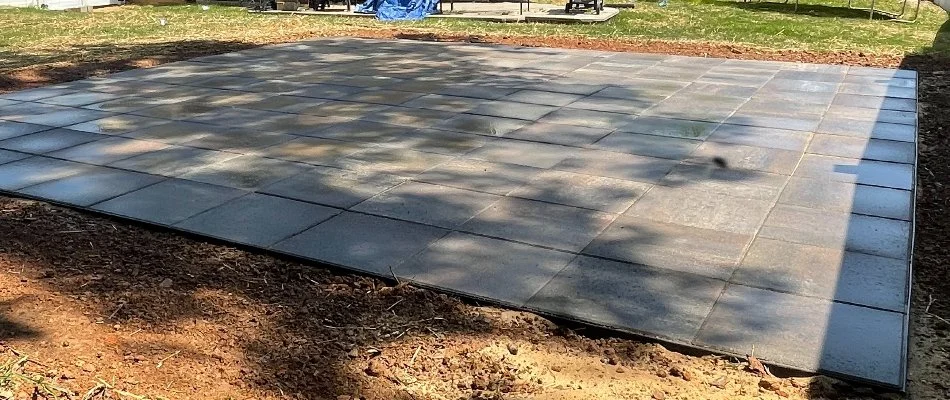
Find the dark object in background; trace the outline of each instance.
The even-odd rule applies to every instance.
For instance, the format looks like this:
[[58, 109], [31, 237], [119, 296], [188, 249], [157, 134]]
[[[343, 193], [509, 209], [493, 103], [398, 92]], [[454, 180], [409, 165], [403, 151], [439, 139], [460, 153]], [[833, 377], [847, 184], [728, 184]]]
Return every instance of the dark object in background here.
[[713, 162], [717, 167], [722, 168], [728, 168], [728, 164], [726, 160], [724, 158], [720, 157], [713, 157]]
[[309, 0], [308, 6], [312, 9], [318, 11], [325, 11], [329, 6], [329, 0]]

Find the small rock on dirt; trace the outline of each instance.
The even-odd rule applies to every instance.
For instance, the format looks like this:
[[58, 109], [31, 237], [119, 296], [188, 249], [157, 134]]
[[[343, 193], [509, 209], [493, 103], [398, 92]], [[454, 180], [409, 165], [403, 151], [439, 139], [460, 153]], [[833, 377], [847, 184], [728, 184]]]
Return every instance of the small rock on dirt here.
[[513, 355], [517, 355], [519, 350], [518, 346], [513, 343], [509, 343], [507, 346], [507, 349], [509, 353]]
[[164, 289], [171, 288], [173, 284], [173, 281], [169, 278], [167, 278], [160, 282], [159, 287]]
[[710, 381], [710, 385], [721, 389], [726, 387], [729, 381], [727, 377], [724, 375], [716, 379], [711, 382]]
[[652, 396], [651, 396], [653, 400], [665, 400], [666, 396], [664, 392], [658, 389], [653, 389], [652, 394]]
[[369, 362], [367, 367], [364, 371], [369, 375], [375, 377], [389, 377], [389, 368], [382, 362], [378, 359], [374, 359]]
[[694, 380], [695, 376], [691, 371], [685, 368], [677, 367], [673, 367], [670, 371], [670, 375], [676, 376], [681, 378], [686, 381], [690, 381]]

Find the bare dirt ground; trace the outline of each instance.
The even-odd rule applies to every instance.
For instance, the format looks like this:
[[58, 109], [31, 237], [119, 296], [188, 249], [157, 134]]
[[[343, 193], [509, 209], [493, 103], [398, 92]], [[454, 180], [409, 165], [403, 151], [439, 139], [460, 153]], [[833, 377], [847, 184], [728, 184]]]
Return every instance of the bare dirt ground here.
[[[560, 399], [849, 399], [902, 397], [824, 377], [773, 378], [746, 362], [726, 357], [686, 355], [655, 344], [551, 322], [532, 315], [472, 304], [430, 291], [283, 260], [32, 201], [0, 197], [0, 397], [31, 398], [37, 389], [56, 392], [61, 388], [77, 398], [274, 399], [386, 400], [391, 399]], [[739, 58], [773, 59], [916, 68], [921, 74], [920, 163], [910, 367], [909, 397], [917, 399], [950, 399], [950, 285], [950, 249], [945, 244], [949, 224], [950, 128], [950, 84], [946, 79], [950, 63], [925, 58], [875, 59], [859, 54], [749, 53], [732, 46], [577, 41], [531, 38], [422, 37], [396, 32], [373, 32], [361, 36], [498, 42], [519, 45], [598, 48], [606, 50], [651, 51]], [[27, 68], [5, 77], [4, 90], [24, 88], [234, 49], [207, 48], [97, 64]], [[2, 384], [19, 372], [17, 389], [5, 393]]]

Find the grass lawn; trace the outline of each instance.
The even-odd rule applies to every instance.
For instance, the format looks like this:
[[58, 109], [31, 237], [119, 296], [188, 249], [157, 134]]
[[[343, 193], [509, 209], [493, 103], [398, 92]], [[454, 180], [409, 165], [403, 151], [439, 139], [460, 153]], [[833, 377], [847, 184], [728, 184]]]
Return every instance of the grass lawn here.
[[[326, 17], [248, 14], [239, 8], [215, 7], [203, 12], [198, 6], [126, 6], [101, 9], [91, 13], [45, 11], [33, 9], [3, 9], [0, 16], [0, 74], [20, 68], [41, 65], [117, 60], [187, 51], [189, 46], [237, 46], [286, 41], [309, 37], [377, 31], [477, 35], [487, 37], [523, 37], [621, 41], [665, 41], [688, 44], [732, 45], [767, 51], [782, 50], [817, 52], [850, 52], [886, 56], [913, 54], [950, 55], [950, 38], [937, 32], [950, 33], [944, 11], [926, 2], [916, 23], [903, 23], [878, 19], [870, 22], [865, 11], [848, 9], [844, 0], [805, 0], [795, 14], [791, 4], [724, 0], [673, 0], [668, 8], [660, 8], [650, 1], [641, 2], [635, 9], [622, 11], [619, 16], [606, 24], [580, 25], [530, 23], [512, 24], [442, 20], [388, 24], [364, 18]], [[893, 0], [878, 1], [878, 7], [898, 10]], [[167, 26], [159, 25], [159, 18], [167, 19]]]

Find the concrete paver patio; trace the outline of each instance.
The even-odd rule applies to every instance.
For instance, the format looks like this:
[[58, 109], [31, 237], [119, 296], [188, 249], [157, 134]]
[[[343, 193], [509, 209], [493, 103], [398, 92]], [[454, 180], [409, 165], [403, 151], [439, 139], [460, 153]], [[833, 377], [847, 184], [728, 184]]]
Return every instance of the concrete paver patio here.
[[897, 387], [904, 383], [916, 152], [916, 73], [903, 70], [482, 45], [350, 39], [324, 39], [229, 53], [0, 96], [0, 190], [87, 209], [387, 277], [392, 276], [460, 294], [715, 351], [755, 354], [769, 362]]

